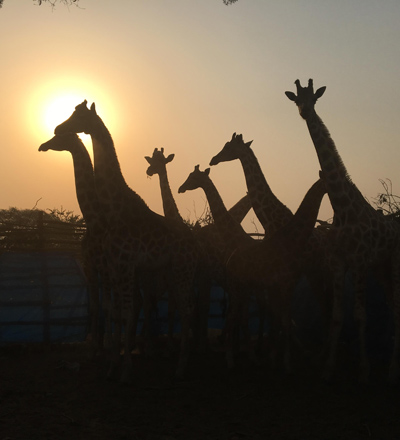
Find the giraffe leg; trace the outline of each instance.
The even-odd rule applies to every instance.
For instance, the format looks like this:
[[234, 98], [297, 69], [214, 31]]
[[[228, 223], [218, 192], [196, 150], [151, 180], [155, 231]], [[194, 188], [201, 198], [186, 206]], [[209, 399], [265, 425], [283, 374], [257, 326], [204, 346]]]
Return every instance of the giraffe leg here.
[[257, 357], [251, 340], [251, 336], [249, 326], [249, 302], [250, 299], [247, 295], [246, 298], [242, 298], [242, 307], [240, 307], [240, 316], [241, 318], [240, 327], [243, 333], [245, 345], [245, 349], [247, 353], [248, 358], [250, 362], [256, 365], [260, 364], [258, 357]]
[[151, 339], [151, 317], [153, 309], [156, 307], [157, 302], [154, 296], [154, 292], [149, 286], [147, 282], [143, 287], [143, 309], [144, 313], [142, 333], [144, 342], [144, 353], [146, 357], [151, 357], [154, 352]]
[[323, 374], [323, 378], [326, 380], [331, 380], [333, 376], [337, 360], [337, 348], [340, 334], [342, 328], [344, 311], [343, 310], [343, 301], [344, 287], [345, 271], [344, 267], [338, 266], [334, 272], [333, 285], [333, 301], [332, 314], [330, 326], [329, 343], [329, 348], [328, 357]]
[[95, 356], [98, 351], [101, 344], [100, 338], [101, 334], [100, 332], [99, 317], [100, 306], [99, 299], [99, 287], [94, 278], [89, 282], [90, 311], [91, 321], [90, 329], [91, 339], [91, 350], [90, 357]]
[[89, 342], [89, 358], [93, 358], [98, 352], [100, 344], [99, 326], [100, 292], [96, 268], [89, 256], [85, 254], [84, 268], [89, 296], [89, 316], [90, 320], [88, 340]]
[[224, 330], [225, 335], [226, 353], [226, 359], [228, 368], [231, 369], [235, 366], [234, 357], [235, 327], [238, 322], [241, 304], [239, 293], [237, 287], [232, 286], [228, 289], [229, 295], [229, 301], [225, 325]]
[[365, 271], [360, 272], [355, 274], [355, 293], [354, 316], [356, 322], [358, 326], [360, 351], [360, 361], [359, 382], [364, 383], [368, 382], [370, 367], [367, 355], [366, 340], [366, 322], [367, 318], [366, 313], [366, 276]]
[[391, 270], [392, 268], [392, 280], [393, 302], [393, 310], [395, 330], [394, 339], [394, 344], [391, 361], [389, 369], [389, 375], [388, 379], [390, 384], [398, 384], [400, 376], [400, 367], [399, 363], [400, 351], [400, 250], [399, 248], [392, 259]]
[[168, 357], [173, 353], [174, 349], [174, 337], [175, 317], [177, 308], [176, 297], [176, 293], [171, 288], [168, 293], [168, 322], [167, 345], [165, 353]]
[[260, 291], [256, 290], [256, 297], [258, 305], [259, 315], [259, 326], [258, 330], [257, 349], [257, 353], [260, 354], [262, 350], [262, 346], [264, 334], [264, 329], [266, 314], [266, 296], [265, 291], [261, 289]]
[[114, 379], [117, 370], [120, 364], [120, 353], [122, 330], [122, 320], [121, 309], [122, 305], [119, 297], [118, 292], [114, 291], [114, 296], [112, 314], [113, 319], [114, 323], [114, 330], [111, 350], [110, 355], [110, 367], [106, 377], [109, 379]]
[[194, 306], [192, 286], [186, 283], [181, 283], [181, 287], [177, 282], [177, 288], [174, 295], [180, 316], [181, 320], [181, 333], [180, 350], [177, 368], [176, 371], [176, 377], [181, 378], [185, 373], [189, 357], [189, 345], [190, 331], [192, 326]]
[[199, 353], [205, 353], [207, 349], [208, 335], [208, 322], [210, 303], [211, 283], [209, 279], [201, 277], [199, 284], [199, 290], [197, 302], [196, 313], [195, 331], [196, 331], [195, 337]]
[[103, 290], [102, 306], [104, 315], [105, 325], [105, 329], [104, 342], [103, 344], [105, 349], [110, 350], [112, 346], [112, 297], [111, 288], [108, 276], [102, 275], [102, 282]]
[[125, 324], [124, 350], [122, 367], [120, 379], [121, 383], [131, 383], [132, 379], [132, 357], [131, 353], [134, 318], [133, 304], [132, 303], [128, 305], [124, 305], [122, 319]]
[[130, 351], [131, 351], [135, 348], [136, 342], [136, 338], [137, 328], [139, 320], [139, 317], [143, 302], [139, 285], [138, 285], [134, 288], [133, 297], [133, 319], [131, 337], [131, 346]]

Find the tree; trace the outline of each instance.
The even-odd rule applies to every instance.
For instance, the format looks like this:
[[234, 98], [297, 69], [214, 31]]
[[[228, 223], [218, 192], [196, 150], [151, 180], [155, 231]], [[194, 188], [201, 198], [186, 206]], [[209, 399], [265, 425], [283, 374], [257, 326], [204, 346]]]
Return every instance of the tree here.
[[[40, 6], [43, 3], [47, 3], [51, 5], [53, 7], [55, 7], [57, 3], [61, 3], [67, 5], [65, 6], [69, 6], [73, 4], [78, 5], [76, 4], [80, 1], [78, 0], [32, 0]], [[0, 8], [2, 7], [3, 3], [4, 0], [0, 0]]]
[[229, 5], [234, 3], [239, 0], [223, 0], [223, 2], [225, 5]]

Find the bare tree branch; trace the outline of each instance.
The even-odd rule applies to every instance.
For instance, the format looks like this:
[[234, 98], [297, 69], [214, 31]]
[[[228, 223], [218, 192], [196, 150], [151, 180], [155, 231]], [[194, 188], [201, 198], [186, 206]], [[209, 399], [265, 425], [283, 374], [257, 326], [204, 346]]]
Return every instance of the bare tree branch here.
[[393, 194], [392, 184], [392, 180], [388, 179], [382, 180], [384, 179], [379, 179], [383, 187], [384, 191], [383, 193], [379, 193], [374, 199], [374, 203], [377, 209], [381, 211], [384, 214], [388, 215], [399, 216], [400, 210], [400, 196]]

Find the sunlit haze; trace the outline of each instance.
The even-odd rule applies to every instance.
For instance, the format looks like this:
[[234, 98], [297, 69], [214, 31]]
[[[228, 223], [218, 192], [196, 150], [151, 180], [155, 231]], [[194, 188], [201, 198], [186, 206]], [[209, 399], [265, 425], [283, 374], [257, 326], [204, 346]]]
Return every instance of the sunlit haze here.
[[[295, 91], [294, 81], [299, 78], [303, 85], [312, 77], [316, 88], [324, 85], [328, 88], [315, 107], [329, 129], [351, 178], [370, 202], [383, 190], [379, 179], [392, 179], [394, 193], [400, 193], [400, 133], [398, 129], [400, 110], [400, 1], [353, 0], [348, 2], [241, 0], [227, 7], [221, 0], [127, 1], [79, 0], [80, 8], [58, 4], [54, 10], [45, 2], [39, 7], [32, 1], [5, 0], [0, 12], [0, 28], [2, 71], [0, 108], [2, 141], [0, 208], [32, 208], [37, 202], [40, 209], [64, 208], [80, 214], [75, 192], [72, 161], [68, 152], [38, 152], [39, 145], [52, 137], [55, 126], [64, 121], [82, 101], [95, 102], [97, 111], [111, 132], [125, 179], [132, 189], [139, 193], [154, 212], [163, 213], [158, 177], [147, 178], [145, 156], [151, 155], [155, 147], [164, 147], [166, 154], [175, 153], [175, 158], [168, 166], [170, 184], [182, 217], [194, 220], [203, 213], [206, 198], [201, 190], [178, 194], [177, 190], [197, 163], [203, 170], [235, 132], [242, 133], [245, 141], [253, 140], [252, 146], [271, 189], [282, 202], [295, 212], [308, 189], [318, 177], [319, 164], [307, 128], [296, 107], [283, 93], [287, 90]], [[229, 209], [247, 192], [241, 165], [236, 161], [212, 167], [210, 175]], [[247, 231], [261, 230], [251, 210], [244, 223]], [[326, 220], [333, 216], [329, 201], [325, 198], [318, 218]], [[81, 136], [92, 156], [90, 136]]]

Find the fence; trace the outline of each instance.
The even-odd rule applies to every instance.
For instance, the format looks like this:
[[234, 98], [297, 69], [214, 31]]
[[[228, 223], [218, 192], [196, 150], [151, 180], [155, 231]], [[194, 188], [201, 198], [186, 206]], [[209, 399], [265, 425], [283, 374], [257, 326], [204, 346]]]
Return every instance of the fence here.
[[[0, 210], [0, 343], [11, 342], [41, 342], [80, 341], [85, 338], [88, 318], [88, 299], [86, 289], [86, 283], [81, 264], [81, 241], [85, 230], [84, 226], [59, 221], [40, 211], [34, 211], [23, 221], [3, 220]], [[392, 344], [393, 326], [392, 314], [385, 301], [382, 289], [371, 274], [367, 287], [367, 303], [368, 319], [367, 332], [370, 348], [377, 353], [388, 352]], [[320, 337], [320, 314], [313, 294], [310, 290], [306, 281], [300, 282], [293, 297], [292, 312], [298, 330], [308, 341]], [[226, 305], [225, 293], [220, 287], [214, 286], [211, 295], [209, 322], [209, 328], [219, 329], [223, 327]], [[353, 290], [351, 278], [349, 275], [346, 284], [346, 316], [343, 332], [347, 340], [355, 341], [357, 332], [352, 315]], [[165, 333], [167, 328], [167, 303], [164, 299], [159, 305], [154, 325], [156, 333]], [[256, 305], [252, 302], [252, 308], [250, 312], [252, 331], [256, 333], [258, 324]], [[179, 332], [179, 319], [175, 330]]]
[[88, 303], [85, 278], [81, 266], [81, 241], [85, 230], [84, 226], [79, 226], [57, 220], [42, 211], [30, 211], [25, 217], [21, 215], [18, 221], [0, 218], [0, 343], [11, 342], [40, 342], [73, 341], [81, 340], [85, 337], [88, 311]]

